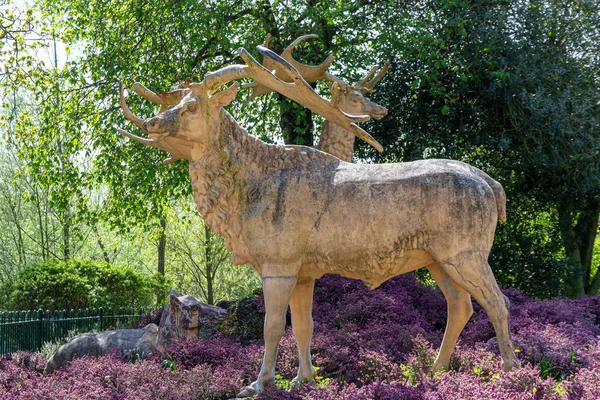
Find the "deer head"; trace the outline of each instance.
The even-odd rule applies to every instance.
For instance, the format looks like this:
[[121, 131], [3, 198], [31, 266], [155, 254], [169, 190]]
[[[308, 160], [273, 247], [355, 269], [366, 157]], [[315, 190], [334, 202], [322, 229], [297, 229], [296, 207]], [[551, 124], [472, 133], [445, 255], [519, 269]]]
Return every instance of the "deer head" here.
[[365, 95], [374, 91], [373, 87], [378, 83], [388, 70], [390, 63], [386, 63], [376, 75], [378, 67], [373, 67], [369, 73], [361, 80], [352, 85], [349, 84], [330, 74], [326, 73], [324, 78], [332, 82], [329, 89], [332, 93], [332, 99], [337, 102], [339, 108], [347, 114], [358, 115], [368, 115], [372, 118], [379, 120], [387, 115], [388, 109], [368, 99]]
[[218, 125], [219, 109], [227, 105], [235, 98], [238, 88], [237, 83], [222, 91], [214, 93], [216, 89], [233, 80], [246, 77], [246, 67], [241, 65], [233, 65], [207, 75], [202, 83], [191, 83], [179, 84], [180, 88], [170, 92], [164, 92], [158, 95], [138, 83], [134, 83], [133, 90], [146, 99], [161, 106], [159, 114], [155, 117], [144, 120], [134, 115], [129, 109], [125, 101], [122, 83], [120, 87], [120, 104], [125, 116], [151, 138], [146, 139], [133, 135], [121, 129], [117, 130], [123, 135], [138, 142], [158, 148], [171, 153], [172, 157], [164, 161], [165, 164], [181, 159], [196, 160], [211, 138], [211, 128]]
[[260, 45], [256, 49], [267, 59], [276, 64], [278, 69], [288, 76], [291, 82], [284, 82], [258, 62], [244, 49], [239, 49], [238, 53], [247, 65], [232, 65], [206, 75], [202, 82], [182, 85], [180, 89], [158, 95], [137, 83], [133, 87], [134, 91], [151, 102], [162, 105], [159, 114], [155, 117], [144, 120], [134, 115], [129, 109], [125, 101], [122, 84], [120, 88], [120, 103], [126, 117], [148, 135], [151, 139], [144, 139], [119, 129], [121, 134], [138, 142], [165, 150], [173, 156], [164, 162], [168, 163], [181, 159], [196, 160], [217, 137], [222, 108], [229, 104], [236, 96], [238, 88], [237, 82], [221, 92], [217, 90], [231, 81], [250, 77], [272, 91], [276, 91], [306, 107], [330, 121], [342, 126], [381, 151], [383, 150], [380, 144], [355, 123], [369, 120], [370, 115], [347, 115], [337, 105], [319, 96], [303, 78], [298, 70], [281, 57]]

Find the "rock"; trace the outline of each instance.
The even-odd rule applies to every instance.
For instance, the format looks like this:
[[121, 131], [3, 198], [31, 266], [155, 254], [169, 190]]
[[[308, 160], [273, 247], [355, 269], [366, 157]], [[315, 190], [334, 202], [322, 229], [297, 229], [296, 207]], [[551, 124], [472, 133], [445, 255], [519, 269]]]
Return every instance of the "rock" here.
[[226, 309], [209, 305], [199, 301], [190, 295], [178, 296], [177, 292], [173, 289], [170, 295], [170, 302], [164, 309], [159, 326], [158, 343], [161, 348], [175, 340], [187, 339], [199, 337], [206, 337], [207, 330], [212, 331], [208, 327], [204, 329], [205, 326], [218, 324], [227, 319], [228, 314]]
[[257, 298], [252, 297], [248, 297], [238, 301], [230, 302], [221, 302], [217, 304], [227, 308], [229, 313], [228, 317], [221, 326], [221, 331], [226, 334], [232, 336], [246, 346], [250, 341], [263, 338], [263, 331], [265, 312], [259, 309]]

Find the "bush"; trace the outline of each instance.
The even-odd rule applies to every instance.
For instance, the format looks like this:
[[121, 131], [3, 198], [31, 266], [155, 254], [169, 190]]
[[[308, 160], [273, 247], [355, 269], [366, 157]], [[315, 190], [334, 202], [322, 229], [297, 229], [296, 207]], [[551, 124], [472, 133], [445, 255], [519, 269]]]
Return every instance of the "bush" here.
[[154, 278], [145, 276], [135, 271], [126, 268], [116, 267], [106, 263], [83, 260], [72, 260], [66, 261], [51, 260], [31, 265], [19, 271], [9, 296], [8, 307], [17, 310], [49, 309], [53, 310], [98, 307], [140, 307], [152, 304], [155, 291], [158, 284]]

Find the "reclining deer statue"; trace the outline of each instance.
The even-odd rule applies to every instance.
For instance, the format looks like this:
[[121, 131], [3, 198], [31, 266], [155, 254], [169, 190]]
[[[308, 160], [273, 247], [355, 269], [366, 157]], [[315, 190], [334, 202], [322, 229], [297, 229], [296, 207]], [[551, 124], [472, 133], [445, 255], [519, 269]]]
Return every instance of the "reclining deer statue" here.
[[448, 321], [442, 345], [433, 368], [439, 370], [447, 366], [458, 337], [472, 313], [471, 295], [484, 307], [494, 326], [505, 370], [510, 370], [516, 363], [509, 334], [508, 301], [499, 289], [487, 260], [491, 249], [498, 217], [505, 221], [505, 196], [501, 185], [480, 170], [464, 163], [451, 160], [430, 160], [393, 164], [352, 164], [310, 147], [264, 143], [250, 135], [223, 108], [236, 98], [238, 83], [219, 91], [227, 83], [247, 77], [301, 104], [381, 150], [381, 145], [355, 123], [370, 119], [367, 115], [348, 115], [340, 110], [335, 99], [331, 102], [319, 96], [309, 85], [295, 66], [266, 48], [258, 45], [257, 49], [265, 58], [264, 64], [277, 64], [277, 73], [260, 64], [243, 48], [238, 52], [247, 65], [231, 65], [205, 76], [202, 82], [159, 95], [137, 83], [132, 87], [137, 94], [162, 106], [158, 116], [144, 120], [134, 115], [127, 107], [121, 84], [120, 103], [126, 117], [151, 138], [144, 138], [119, 130], [126, 137], [171, 153], [167, 163], [182, 159], [188, 160], [195, 201], [204, 220], [217, 233], [223, 236], [235, 264], [251, 263], [262, 278], [266, 315], [264, 328], [265, 342], [264, 357], [258, 378], [237, 396], [244, 397], [260, 392], [274, 378], [277, 347], [285, 328], [285, 315], [289, 304], [292, 314], [292, 328], [297, 341], [300, 363], [296, 380], [312, 380], [314, 373], [310, 357], [310, 345], [312, 333], [312, 299], [315, 280], [328, 273], [359, 279], [373, 289], [395, 276], [426, 266], [441, 289], [448, 303]]

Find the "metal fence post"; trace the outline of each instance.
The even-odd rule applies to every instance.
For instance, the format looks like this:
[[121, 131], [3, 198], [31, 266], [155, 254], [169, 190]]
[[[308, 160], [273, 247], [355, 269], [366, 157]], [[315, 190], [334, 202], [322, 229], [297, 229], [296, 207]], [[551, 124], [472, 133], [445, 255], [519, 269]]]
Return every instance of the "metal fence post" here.
[[4, 324], [5, 324], [6, 314], [5, 312], [1, 312], [0, 315], [0, 355], [1, 355], [5, 354], [5, 350], [6, 334], [6, 330]]
[[43, 329], [42, 330], [43, 320], [43, 311], [42, 309], [38, 309], [37, 314], [37, 333], [36, 331], [37, 340], [36, 347], [38, 351], [41, 349], [43, 341], [42, 335]]
[[103, 308], [101, 307], [100, 306], [98, 310], [99, 320], [99, 331], [102, 332], [103, 330]]

